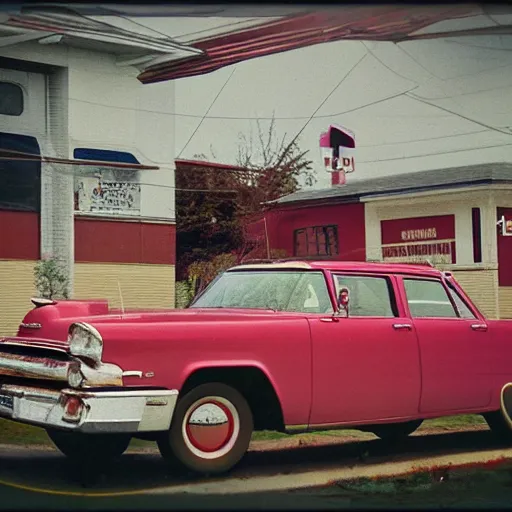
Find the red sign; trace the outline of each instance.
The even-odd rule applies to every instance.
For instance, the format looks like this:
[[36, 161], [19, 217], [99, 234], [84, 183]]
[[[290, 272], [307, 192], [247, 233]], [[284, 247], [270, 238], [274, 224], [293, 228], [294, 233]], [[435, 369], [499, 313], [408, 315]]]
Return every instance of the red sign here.
[[382, 256], [384, 261], [410, 263], [417, 263], [429, 261], [447, 264], [455, 263], [455, 220], [454, 215], [437, 216], [399, 219], [381, 221], [382, 245]]

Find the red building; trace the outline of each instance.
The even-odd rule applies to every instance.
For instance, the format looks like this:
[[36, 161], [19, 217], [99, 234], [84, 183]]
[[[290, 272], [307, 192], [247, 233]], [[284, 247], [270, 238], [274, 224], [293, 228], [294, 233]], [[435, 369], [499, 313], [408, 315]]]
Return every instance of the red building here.
[[453, 271], [457, 278], [484, 312], [491, 317], [512, 317], [512, 239], [502, 228], [502, 221], [512, 220], [512, 163], [497, 163], [484, 165], [442, 169], [354, 181], [326, 189], [301, 191], [281, 198], [270, 204], [265, 216], [269, 249], [284, 252], [291, 257], [322, 257], [359, 261], [363, 260], [418, 263], [427, 261]]

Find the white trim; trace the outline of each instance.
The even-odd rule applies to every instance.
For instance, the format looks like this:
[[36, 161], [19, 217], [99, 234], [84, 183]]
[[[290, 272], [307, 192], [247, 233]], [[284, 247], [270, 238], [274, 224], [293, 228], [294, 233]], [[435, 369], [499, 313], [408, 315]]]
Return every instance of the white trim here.
[[399, 247], [403, 246], [422, 245], [433, 245], [441, 243], [451, 243], [455, 242], [455, 238], [451, 239], [428, 239], [416, 241], [409, 241], [403, 240], [405, 241], [395, 243], [387, 244], [382, 244], [382, 248], [389, 247]]
[[173, 218], [151, 217], [144, 217], [126, 214], [111, 214], [92, 212], [83, 212], [75, 211], [74, 214], [75, 217], [79, 217], [85, 218], [90, 217], [96, 220], [101, 220], [130, 222], [145, 223], [164, 224], [175, 225], [177, 220]]
[[0, 37], [0, 48], [4, 48], [10, 46], [35, 40], [38, 40], [50, 36], [54, 35], [54, 32], [32, 32], [28, 33], [24, 33], [16, 35]]
[[378, 195], [368, 195], [360, 196], [359, 201], [364, 203], [369, 202], [373, 202], [384, 201], [397, 198], [398, 195], [400, 198], [409, 199], [419, 197], [437, 196], [443, 194], [455, 194], [467, 191], [469, 192], [485, 190], [512, 190], [512, 185], [502, 184], [504, 185], [492, 185], [486, 184], [480, 185], [467, 185], [444, 189], [431, 190], [420, 192], [384, 192]]

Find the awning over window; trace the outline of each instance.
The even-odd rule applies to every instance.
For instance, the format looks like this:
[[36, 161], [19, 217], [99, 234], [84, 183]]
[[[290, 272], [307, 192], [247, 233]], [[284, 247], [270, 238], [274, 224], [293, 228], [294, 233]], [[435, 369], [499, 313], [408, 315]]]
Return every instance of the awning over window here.
[[[396, 5], [350, 5], [304, 14], [283, 17], [248, 29], [193, 42], [191, 46], [201, 50], [202, 54], [148, 66], [138, 77], [143, 84], [188, 77], [208, 73], [229, 65], [255, 58], [318, 44], [342, 40], [357, 40], [401, 42], [410, 40], [479, 34], [512, 33], [512, 25], [501, 25], [488, 19], [486, 23], [481, 22], [490, 6], [476, 4]], [[465, 18], [464, 24], [454, 22], [448, 27], [446, 22]]]
[[40, 161], [49, 163], [69, 165], [80, 166], [88, 166], [110, 168], [114, 168], [120, 170], [124, 169], [129, 171], [136, 170], [159, 170], [159, 166], [150, 166], [137, 163], [130, 163], [119, 161], [115, 161], [74, 158], [75, 159], [67, 159], [54, 157], [50, 157], [38, 154], [23, 152], [0, 148], [0, 161]]

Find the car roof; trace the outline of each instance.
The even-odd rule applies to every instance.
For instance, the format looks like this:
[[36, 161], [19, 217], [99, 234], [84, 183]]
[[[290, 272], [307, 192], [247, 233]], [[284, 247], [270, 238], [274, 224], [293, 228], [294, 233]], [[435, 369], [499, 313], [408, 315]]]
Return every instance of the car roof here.
[[433, 277], [439, 277], [443, 272], [427, 265], [419, 265], [395, 263], [364, 262], [358, 261], [318, 260], [307, 261], [298, 259], [296, 260], [286, 260], [266, 261], [242, 264], [229, 269], [229, 271], [248, 270], [294, 269], [309, 270], [323, 270], [353, 272], [366, 272], [390, 274], [406, 274], [421, 275]]

